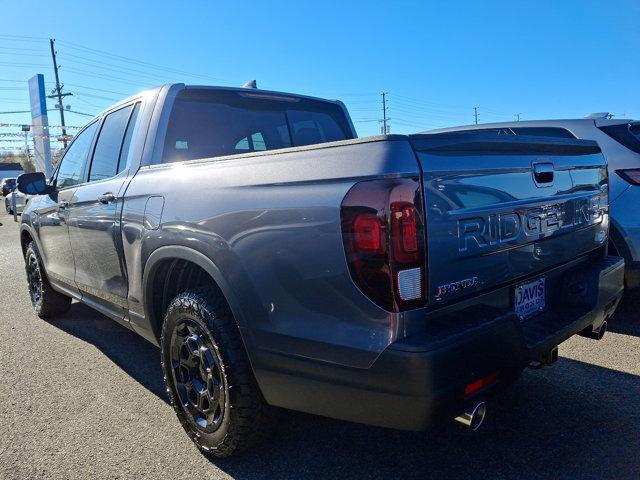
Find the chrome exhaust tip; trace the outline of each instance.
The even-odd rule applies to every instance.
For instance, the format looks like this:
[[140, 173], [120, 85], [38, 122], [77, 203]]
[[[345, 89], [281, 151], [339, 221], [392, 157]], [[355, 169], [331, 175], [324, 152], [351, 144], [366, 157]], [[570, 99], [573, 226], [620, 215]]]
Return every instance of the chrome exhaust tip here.
[[470, 409], [454, 419], [464, 425], [473, 431], [478, 430], [483, 423], [486, 415], [486, 404], [483, 402], [479, 402]]

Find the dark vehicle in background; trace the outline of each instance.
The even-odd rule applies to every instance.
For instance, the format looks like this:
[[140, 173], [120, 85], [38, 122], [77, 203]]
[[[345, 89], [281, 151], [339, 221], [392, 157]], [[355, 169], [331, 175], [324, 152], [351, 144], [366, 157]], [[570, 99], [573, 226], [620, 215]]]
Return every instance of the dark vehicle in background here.
[[384, 427], [423, 430], [441, 418], [455, 418], [475, 430], [483, 420], [486, 399], [515, 381], [526, 366], [554, 363], [559, 344], [576, 333], [600, 339], [622, 294], [624, 261], [608, 254], [608, 173], [598, 144], [584, 140], [466, 135], [394, 135], [358, 139], [342, 103], [266, 90], [165, 85], [125, 100], [102, 113], [75, 136], [50, 180], [38, 173], [19, 177], [18, 190], [35, 195], [23, 213], [20, 232], [31, 299], [38, 316], [47, 318], [67, 311], [73, 297], [159, 345], [169, 398], [184, 429], [200, 450], [221, 458], [246, 449], [262, 437], [274, 406]]
[[640, 122], [622, 118], [613, 118], [606, 112], [591, 114], [582, 119], [556, 120], [539, 120], [472, 125], [435, 130], [427, 133], [437, 133], [456, 132], [469, 134], [473, 133], [485, 135], [533, 135], [556, 138], [576, 138], [597, 141], [607, 162], [610, 173], [609, 188], [611, 224], [610, 231], [610, 251], [625, 258], [625, 282], [628, 289], [640, 287], [640, 216], [637, 209], [640, 204]]
[[0, 182], [0, 186], [2, 190], [2, 195], [6, 197], [15, 189], [16, 185], [16, 178], [5, 178]]

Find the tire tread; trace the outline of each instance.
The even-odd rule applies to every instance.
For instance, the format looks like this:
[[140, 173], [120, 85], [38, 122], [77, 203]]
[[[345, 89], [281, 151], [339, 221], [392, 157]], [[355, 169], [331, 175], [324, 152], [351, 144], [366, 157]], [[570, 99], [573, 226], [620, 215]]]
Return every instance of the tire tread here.
[[267, 434], [270, 414], [268, 406], [264, 400], [256, 381], [237, 325], [226, 300], [220, 291], [214, 287], [203, 287], [177, 295], [171, 302], [166, 311], [160, 342], [164, 353], [173, 332], [167, 330], [168, 318], [180, 312], [187, 312], [202, 319], [210, 329], [219, 347], [229, 387], [230, 405], [230, 419], [228, 431], [217, 445], [205, 445], [188, 421], [181, 406], [173, 396], [169, 382], [170, 371], [165, 364], [165, 356], [162, 354], [164, 378], [170, 400], [183, 427], [202, 452], [222, 459], [241, 452], [260, 442]]
[[36, 257], [39, 264], [43, 285], [42, 300], [39, 305], [34, 305], [34, 309], [39, 317], [44, 319], [48, 319], [67, 312], [70, 308], [72, 299], [66, 295], [54, 290], [49, 281], [39, 252], [36, 244], [33, 240], [29, 244], [25, 253], [25, 261], [32, 252]]

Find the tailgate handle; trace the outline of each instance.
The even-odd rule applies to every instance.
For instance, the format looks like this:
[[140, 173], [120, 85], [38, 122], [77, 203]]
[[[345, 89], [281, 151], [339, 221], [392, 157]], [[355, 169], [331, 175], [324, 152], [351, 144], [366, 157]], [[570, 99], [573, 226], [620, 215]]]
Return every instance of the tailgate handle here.
[[553, 163], [547, 162], [543, 162], [539, 163], [533, 163], [533, 174], [535, 182], [537, 186], [543, 185], [547, 186], [553, 183], [554, 177], [554, 167]]

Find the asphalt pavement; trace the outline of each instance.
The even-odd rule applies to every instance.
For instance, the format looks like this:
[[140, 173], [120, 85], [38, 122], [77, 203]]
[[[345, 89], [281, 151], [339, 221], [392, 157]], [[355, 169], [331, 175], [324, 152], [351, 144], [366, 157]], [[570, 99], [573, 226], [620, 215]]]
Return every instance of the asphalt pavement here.
[[359, 425], [293, 412], [283, 412], [269, 442], [238, 458], [215, 462], [200, 454], [185, 435], [167, 401], [163, 383], [158, 349], [133, 333], [77, 302], [68, 313], [47, 323], [33, 313], [28, 297], [17, 228], [10, 216], [0, 215], [0, 354], [0, 479], [63, 478], [159, 478], [312, 479], [357, 478], [380, 479], [409, 478], [432, 479], [640, 479], [640, 294], [627, 294], [610, 324], [610, 330], [601, 342], [575, 336], [560, 347], [560, 361], [552, 367], [526, 371], [518, 383], [489, 404], [486, 425], [475, 434], [450, 421], [437, 431], [425, 433], [402, 432]]

